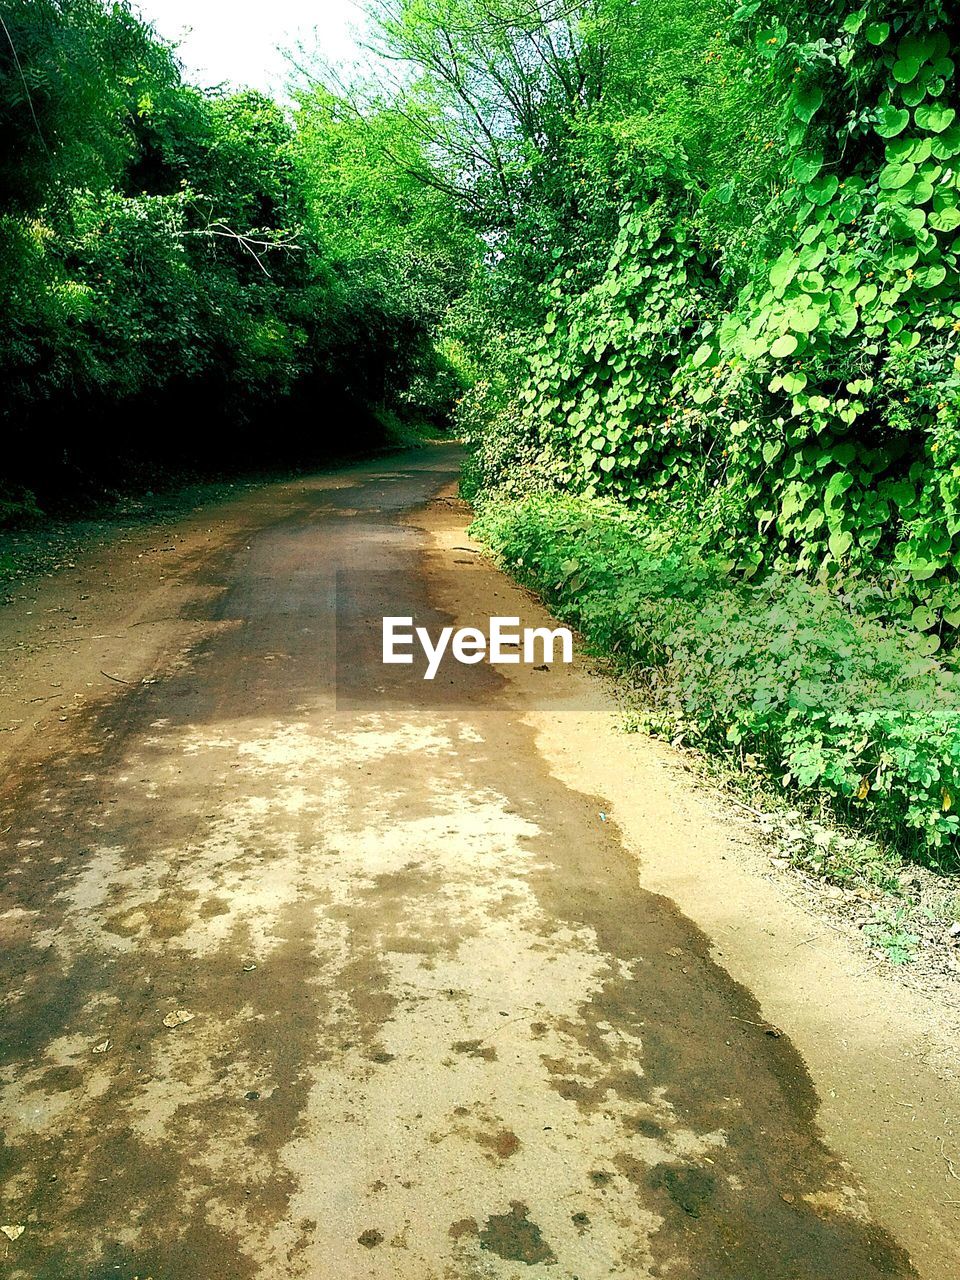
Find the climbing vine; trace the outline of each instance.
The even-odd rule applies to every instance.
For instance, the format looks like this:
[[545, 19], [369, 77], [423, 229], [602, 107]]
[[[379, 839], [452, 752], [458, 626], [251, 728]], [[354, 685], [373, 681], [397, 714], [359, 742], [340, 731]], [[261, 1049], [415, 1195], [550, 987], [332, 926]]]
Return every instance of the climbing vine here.
[[780, 158], [765, 206], [726, 244], [711, 239], [744, 180], [737, 175], [704, 189], [688, 156], [638, 165], [603, 276], [584, 292], [570, 292], [571, 268], [560, 269], [548, 285], [546, 322], [530, 353], [522, 412], [542, 447], [542, 461], [558, 485], [643, 506], [658, 520], [695, 521], [706, 546], [726, 552], [739, 572], [797, 571], [854, 589], [879, 580], [882, 589], [862, 592], [866, 607], [911, 618], [923, 653], [953, 642], [960, 620], [957, 580], [960, 569], [960, 192], [957, 187], [960, 139], [951, 25], [934, 6], [824, 5], [814, 33], [799, 6], [772, 23], [761, 19], [757, 2], [741, 6], [725, 40], [751, 52], [755, 89], [780, 94], [783, 112], [774, 136]]

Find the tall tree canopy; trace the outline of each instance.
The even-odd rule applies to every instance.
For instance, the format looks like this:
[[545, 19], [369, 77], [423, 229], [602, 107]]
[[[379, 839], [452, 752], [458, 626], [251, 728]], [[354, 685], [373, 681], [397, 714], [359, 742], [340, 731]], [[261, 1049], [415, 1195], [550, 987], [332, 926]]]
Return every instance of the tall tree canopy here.
[[[398, 414], [443, 419], [458, 388], [457, 376], [439, 352], [437, 329], [452, 293], [468, 275], [479, 244], [449, 195], [415, 193], [399, 169], [374, 163], [376, 129], [389, 127], [389, 111], [357, 128], [316, 94], [296, 116], [256, 92], [204, 93], [185, 83], [174, 54], [123, 0], [0, 0], [0, 358], [6, 395], [0, 413], [7, 445], [1, 493], [9, 512], [24, 506], [28, 489], [49, 493], [113, 481], [134, 463], [151, 467], [194, 461], [233, 463], [279, 456], [315, 456], [381, 435], [384, 421]], [[403, 143], [409, 165], [430, 166], [409, 140]], [[223, 457], [224, 429], [229, 428], [229, 456]]]

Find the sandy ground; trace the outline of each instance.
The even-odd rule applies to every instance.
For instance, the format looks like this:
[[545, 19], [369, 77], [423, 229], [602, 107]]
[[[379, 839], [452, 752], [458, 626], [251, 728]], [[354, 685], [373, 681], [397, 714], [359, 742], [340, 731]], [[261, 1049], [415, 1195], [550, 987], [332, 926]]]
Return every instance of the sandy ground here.
[[941, 1009], [896, 983], [792, 900], [741, 823], [688, 778], [667, 748], [620, 734], [603, 685], [582, 669], [444, 665], [435, 683], [379, 661], [381, 615], [409, 614], [428, 627], [483, 624], [492, 612], [543, 621], [539, 606], [471, 553], [464, 510], [450, 498], [456, 456], [437, 448], [252, 493], [160, 532], [145, 530], [85, 557], [0, 614], [0, 837], [2, 841], [0, 1093], [3, 1132], [0, 1267], [15, 1280], [289, 1280], [668, 1277], [684, 1280], [845, 1280], [912, 1275], [947, 1280], [960, 1273], [960, 1165], [955, 1031]]

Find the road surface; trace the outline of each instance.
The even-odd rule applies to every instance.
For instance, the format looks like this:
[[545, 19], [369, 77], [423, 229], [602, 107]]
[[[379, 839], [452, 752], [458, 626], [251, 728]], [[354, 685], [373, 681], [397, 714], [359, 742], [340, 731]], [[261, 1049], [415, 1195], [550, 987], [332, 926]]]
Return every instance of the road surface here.
[[[457, 460], [442, 448], [262, 491], [248, 520], [224, 528], [125, 603], [126, 619], [88, 617], [64, 642], [61, 676], [70, 680], [94, 638], [109, 646], [88, 691], [17, 744], [0, 797], [3, 869], [2, 954], [3, 1274], [18, 1280], [510, 1280], [670, 1277], [674, 1280], [867, 1280], [916, 1274], [901, 1231], [880, 1223], [865, 1176], [821, 1137], [818, 1093], [790, 1036], [724, 968], [706, 936], [667, 898], [647, 888], [605, 800], [567, 784], [546, 757], [528, 713], [538, 699], [563, 698], [566, 673], [445, 664], [432, 685], [378, 662], [381, 614], [410, 615], [425, 626], [482, 624], [480, 603], [512, 613], [519, 593], [474, 556], [449, 493]], [[902, 1221], [930, 1210], [922, 1182]], [[455, 531], [439, 552], [429, 526]]]

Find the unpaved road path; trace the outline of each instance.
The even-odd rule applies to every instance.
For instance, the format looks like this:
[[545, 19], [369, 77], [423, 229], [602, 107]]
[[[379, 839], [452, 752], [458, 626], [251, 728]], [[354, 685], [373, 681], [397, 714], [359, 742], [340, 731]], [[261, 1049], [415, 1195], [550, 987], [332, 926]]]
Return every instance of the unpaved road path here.
[[749, 841], [674, 773], [664, 748], [617, 737], [589, 675], [447, 664], [432, 686], [378, 662], [381, 614], [413, 615], [424, 626], [478, 624], [494, 611], [540, 621], [539, 608], [465, 549], [464, 514], [447, 499], [457, 459], [442, 448], [264, 490], [151, 539], [100, 550], [0, 618], [7, 698], [31, 714], [9, 718], [0, 819], [2, 842], [2, 1272], [17, 1280], [453, 1280], [659, 1276], [685, 1280], [856, 1280], [917, 1274], [937, 1280], [957, 1275], [956, 1085], [946, 1039], [918, 998], [869, 971], [750, 867]]

